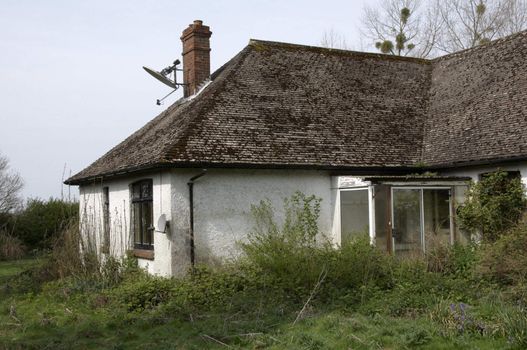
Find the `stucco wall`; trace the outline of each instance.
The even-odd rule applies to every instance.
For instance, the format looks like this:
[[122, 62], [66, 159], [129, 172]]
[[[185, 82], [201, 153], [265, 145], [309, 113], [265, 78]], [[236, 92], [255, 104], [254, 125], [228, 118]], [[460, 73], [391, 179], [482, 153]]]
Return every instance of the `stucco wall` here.
[[[283, 209], [284, 199], [289, 197], [296, 191], [300, 191], [307, 195], [313, 194], [322, 199], [319, 224], [320, 230], [324, 233], [331, 234], [332, 212], [331, 183], [329, 174], [325, 172], [292, 170], [231, 170], [211, 169], [207, 174], [196, 181], [194, 187], [194, 208], [196, 261], [209, 263], [219, 259], [226, 259], [235, 258], [239, 253], [236, 243], [244, 240], [253, 227], [254, 223], [250, 213], [251, 205], [256, 204], [265, 199], [269, 199], [275, 209], [276, 217], [279, 222], [283, 220]], [[200, 173], [200, 170], [173, 170], [173, 209], [177, 216], [174, 223], [176, 232], [180, 233], [188, 229], [188, 180], [193, 176]], [[178, 272], [188, 261], [188, 254], [177, 254], [174, 263], [173, 271]], [[185, 251], [175, 243], [179, 252]]]
[[[237, 243], [246, 239], [254, 224], [250, 211], [251, 205], [258, 204], [260, 200], [269, 199], [275, 210], [277, 222], [282, 222], [284, 218], [283, 206], [285, 198], [289, 198], [295, 191], [300, 191], [307, 195], [313, 194], [322, 199], [319, 226], [322, 233], [327, 234], [336, 244], [340, 243], [340, 217], [339, 206], [335, 204], [339, 199], [338, 187], [349, 187], [347, 183], [337, 182], [350, 177], [332, 177], [324, 171], [211, 169], [194, 183], [194, 228], [196, 263], [209, 263], [221, 260], [236, 258], [239, 254]], [[185, 274], [190, 265], [189, 214], [189, 190], [188, 183], [191, 177], [201, 173], [201, 169], [173, 169], [154, 173], [80, 186], [80, 206], [82, 221], [81, 227], [85, 233], [90, 232], [90, 238], [99, 249], [102, 241], [102, 188], [108, 185], [110, 202], [110, 253], [115, 256], [121, 256], [128, 250], [132, 248], [130, 224], [130, 185], [134, 182], [143, 179], [153, 179], [153, 196], [154, 226], [160, 214], [165, 214], [169, 222], [168, 233], [154, 232], [155, 260], [139, 259], [139, 264], [153, 274], [169, 276]], [[499, 169], [520, 171], [523, 181], [527, 186], [527, 162], [488, 167], [481, 166], [444, 171], [444, 175], [470, 176], [477, 181], [479, 174]]]
[[[331, 178], [327, 172], [292, 170], [232, 170], [212, 169], [194, 183], [195, 250], [197, 263], [207, 263], [234, 258], [240, 254], [236, 243], [245, 239], [252, 228], [254, 223], [250, 211], [251, 205], [268, 198], [275, 209], [277, 222], [283, 221], [284, 215], [283, 209], [284, 199], [289, 197], [297, 190], [309, 195], [313, 194], [322, 199], [319, 225], [321, 232], [331, 235], [334, 216], [334, 201], [336, 189], [331, 188]], [[189, 192], [188, 183], [190, 178], [202, 172], [198, 169], [174, 169], [161, 172], [80, 186], [81, 213], [85, 213], [83, 221], [85, 232], [91, 232], [90, 237], [95, 237], [99, 248], [102, 241], [102, 187], [109, 186], [111, 234], [110, 251], [115, 256], [121, 256], [128, 250], [132, 248], [130, 224], [130, 184], [136, 181], [149, 178], [153, 180], [153, 208], [155, 226], [159, 216], [164, 213], [169, 221], [169, 228], [166, 234], [155, 232], [154, 241], [155, 260], [139, 259], [139, 264], [153, 274], [166, 275], [180, 275], [185, 273], [190, 265], [189, 214]]]
[[[172, 212], [171, 207], [170, 185], [171, 177], [169, 172], [163, 172], [144, 175], [94, 183], [80, 186], [80, 198], [81, 228], [85, 236], [94, 241], [99, 253], [102, 241], [103, 223], [102, 188], [109, 186], [110, 218], [110, 254], [119, 257], [124, 255], [126, 251], [132, 248], [130, 224], [130, 192], [129, 187], [133, 182], [143, 179], [153, 179], [153, 211], [154, 225], [157, 225], [157, 218], [164, 213], [170, 221]], [[172, 249], [170, 234], [161, 233], [156, 231], [154, 234], [155, 260], [138, 259], [139, 265], [147, 269], [150, 273], [167, 276], [172, 274], [170, 261]]]

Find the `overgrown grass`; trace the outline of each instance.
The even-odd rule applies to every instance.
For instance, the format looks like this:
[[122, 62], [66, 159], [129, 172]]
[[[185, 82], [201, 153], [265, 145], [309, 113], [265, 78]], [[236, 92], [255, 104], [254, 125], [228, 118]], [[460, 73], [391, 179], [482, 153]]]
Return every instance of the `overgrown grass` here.
[[327, 349], [406, 349], [413, 348], [436, 349], [521, 349], [527, 346], [527, 320], [524, 277], [527, 266], [509, 261], [498, 270], [487, 267], [502, 261], [503, 255], [520, 257], [527, 242], [527, 227], [520, 226], [515, 233], [502, 236], [497, 243], [483, 246], [438, 247], [426, 256], [409, 260], [398, 260], [379, 251], [364, 237], [336, 248], [319, 234], [316, 225], [318, 199], [298, 194], [287, 202], [287, 216], [284, 224], [277, 224], [268, 202], [252, 208], [257, 224], [248, 242], [241, 246], [245, 254], [239, 261], [214, 268], [199, 266], [185, 277], [170, 279], [146, 275], [131, 257], [120, 261], [110, 259], [103, 263], [97, 257], [75, 254], [80, 246], [87, 252], [73, 224], [47, 262], [35, 267], [28, 262], [29, 271], [18, 274], [16, 265], [0, 264], [0, 280], [5, 289], [0, 299], [0, 348], [106, 349], [202, 349], [206, 348]]

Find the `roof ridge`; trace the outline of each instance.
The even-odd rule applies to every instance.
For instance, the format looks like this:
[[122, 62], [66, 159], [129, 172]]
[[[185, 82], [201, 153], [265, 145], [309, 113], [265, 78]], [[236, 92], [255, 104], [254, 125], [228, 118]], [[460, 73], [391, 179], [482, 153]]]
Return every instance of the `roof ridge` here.
[[258, 50], [266, 50], [265, 45], [284, 48], [295, 49], [303, 49], [331, 54], [337, 54], [358, 57], [358, 56], [374, 58], [385, 60], [396, 60], [428, 64], [432, 61], [429, 59], [406, 56], [391, 55], [379, 53], [340, 49], [323, 47], [319, 46], [307, 45], [283, 42], [271, 41], [250, 38], [248, 45], [253, 47]]
[[471, 52], [488, 49], [490, 45], [493, 46], [501, 44], [509, 41], [514, 40], [518, 37], [523, 35], [527, 36], [527, 30], [522, 31], [518, 32], [508, 35], [504, 37], [498, 38], [485, 43], [468, 48], [454, 52], [450, 53], [434, 58], [433, 57], [430, 61], [433, 63], [458, 56], [462, 56]]

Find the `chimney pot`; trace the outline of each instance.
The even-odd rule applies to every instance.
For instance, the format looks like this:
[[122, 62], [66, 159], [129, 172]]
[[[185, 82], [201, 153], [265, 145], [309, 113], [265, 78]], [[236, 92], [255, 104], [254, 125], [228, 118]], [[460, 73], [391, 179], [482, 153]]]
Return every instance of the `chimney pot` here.
[[194, 20], [183, 32], [181, 37], [183, 49], [183, 82], [187, 85], [184, 85], [184, 96], [187, 97], [196, 93], [201, 83], [210, 77], [210, 38], [212, 34], [208, 26], [204, 26], [202, 20]]

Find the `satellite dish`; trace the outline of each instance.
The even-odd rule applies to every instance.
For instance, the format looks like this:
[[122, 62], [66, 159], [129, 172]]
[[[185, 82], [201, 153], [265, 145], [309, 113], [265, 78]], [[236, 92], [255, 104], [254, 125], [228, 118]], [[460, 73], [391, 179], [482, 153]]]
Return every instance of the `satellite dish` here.
[[[173, 90], [162, 98], [161, 99], [157, 99], [156, 104], [161, 105], [163, 100], [164, 100], [173, 93], [180, 87], [187, 84], [177, 82], [177, 77], [176, 75], [177, 71], [184, 71], [177, 67], [181, 62], [179, 60], [175, 60], [171, 66], [165, 68], [159, 72], [144, 66], [143, 67], [144, 70], [159, 81], [168, 86], [172, 88]], [[173, 74], [173, 81], [169, 77], [172, 72]]]
[[154, 70], [144, 66], [143, 65], [143, 69], [156, 79], [168, 86], [174, 89], [177, 89], [178, 87], [175, 82], [171, 80], [164, 75], [160, 72]]
[[166, 233], [166, 230], [168, 226], [168, 222], [165, 214], [161, 214], [159, 218], [157, 224], [157, 232]]

